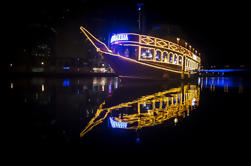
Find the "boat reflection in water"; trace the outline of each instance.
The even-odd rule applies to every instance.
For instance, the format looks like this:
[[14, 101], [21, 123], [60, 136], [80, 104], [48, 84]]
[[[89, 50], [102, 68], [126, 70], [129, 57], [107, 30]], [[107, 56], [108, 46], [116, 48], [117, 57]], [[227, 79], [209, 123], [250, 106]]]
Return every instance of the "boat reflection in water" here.
[[[111, 128], [115, 128], [131, 130], [137, 130], [146, 127], [156, 126], [165, 122], [170, 122], [175, 125], [181, 119], [190, 115], [190, 111], [198, 107], [199, 103], [200, 91], [200, 87], [196, 85], [188, 84], [183, 82], [173, 85], [169, 88], [165, 87], [160, 90], [154, 89], [155, 85], [151, 84], [152, 89], [148, 89], [143, 90], [138, 87], [130, 87], [130, 85], [122, 86], [115, 91], [111, 97], [100, 105], [96, 112], [95, 116], [91, 119], [87, 125], [80, 134], [81, 138], [96, 126], [108, 119], [109, 125]], [[146, 87], [144, 84], [144, 88]]]

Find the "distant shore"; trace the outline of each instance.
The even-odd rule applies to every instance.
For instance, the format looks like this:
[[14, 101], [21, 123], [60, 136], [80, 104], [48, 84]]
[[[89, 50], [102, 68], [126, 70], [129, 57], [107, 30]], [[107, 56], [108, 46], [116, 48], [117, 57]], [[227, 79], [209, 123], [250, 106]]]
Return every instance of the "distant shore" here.
[[10, 77], [83, 77], [81, 76], [90, 77], [114, 77], [118, 76], [117, 74], [113, 73], [85, 73], [71, 72], [67, 72], [63, 73], [63, 72], [58, 73], [54, 72], [9, 72], [8, 75]]
[[[99, 73], [91, 72], [87, 73], [79, 72], [8, 72], [8, 77], [118, 77], [118, 74], [114, 73]], [[215, 72], [199, 72], [198, 75], [200, 77], [230, 77], [232, 76], [237, 77], [241, 76], [242, 77], [250, 77], [251, 75], [251, 70], [249, 69], [244, 71], [230, 72], [223, 73]]]

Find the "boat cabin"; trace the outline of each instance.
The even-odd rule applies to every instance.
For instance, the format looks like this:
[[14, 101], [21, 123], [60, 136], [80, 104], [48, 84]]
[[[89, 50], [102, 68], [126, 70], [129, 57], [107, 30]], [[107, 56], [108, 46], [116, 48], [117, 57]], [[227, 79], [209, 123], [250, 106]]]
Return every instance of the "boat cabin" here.
[[178, 44], [162, 39], [144, 35], [140, 35], [135, 33], [121, 33], [112, 35], [110, 39], [110, 43], [109, 47], [113, 54], [116, 54], [139, 61], [160, 66], [168, 66], [173, 68], [177, 70], [191, 71], [195, 71], [199, 70], [200, 64], [200, 57], [188, 49]]

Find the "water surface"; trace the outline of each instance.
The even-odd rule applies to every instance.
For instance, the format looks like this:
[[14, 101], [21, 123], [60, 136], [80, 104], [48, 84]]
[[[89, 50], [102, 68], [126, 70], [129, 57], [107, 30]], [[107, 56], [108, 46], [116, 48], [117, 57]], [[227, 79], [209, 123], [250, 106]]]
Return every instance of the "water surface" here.
[[246, 78], [236, 77], [210, 77], [198, 78], [198, 80], [188, 82], [176, 81], [143, 81], [123, 80], [117, 77], [97, 77], [75, 78], [50, 78], [35, 77], [31, 78], [13, 78], [8, 80], [8, 106], [13, 117], [12, 124], [16, 139], [24, 144], [58, 144], [65, 143], [82, 145], [86, 151], [98, 149], [104, 151], [141, 151], [145, 152], [162, 151], [173, 149], [187, 149], [191, 148], [200, 150], [213, 149], [225, 150], [237, 147], [245, 147], [245, 142], [247, 138], [248, 129], [247, 120], [250, 86], [249, 82]]

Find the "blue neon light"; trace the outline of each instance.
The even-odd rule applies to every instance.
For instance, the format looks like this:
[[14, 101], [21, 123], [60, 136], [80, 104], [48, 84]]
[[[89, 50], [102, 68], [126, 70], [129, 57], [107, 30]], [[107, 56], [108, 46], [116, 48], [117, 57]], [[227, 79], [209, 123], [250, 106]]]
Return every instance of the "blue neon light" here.
[[69, 70], [71, 68], [69, 67], [63, 67], [64, 70]]
[[68, 87], [70, 84], [70, 80], [69, 79], [65, 79], [63, 82], [63, 86], [66, 87]]
[[195, 102], [195, 98], [193, 98], [192, 101], [192, 106], [195, 106], [196, 100]]
[[111, 43], [117, 41], [127, 41], [128, 39], [128, 35], [126, 34], [116, 34], [112, 36], [110, 41]]
[[137, 138], [136, 141], [138, 144], [140, 142], [140, 138]]
[[137, 4], [138, 8], [138, 11], [141, 11], [141, 7], [145, 4], [143, 3], [139, 3]]
[[230, 72], [243, 71], [248, 71], [245, 69], [210, 69], [208, 70], [201, 70], [199, 71], [208, 72], [224, 72], [222, 73], [226, 72]]
[[162, 28], [158, 26], [157, 26], [153, 28], [153, 32], [154, 31]]
[[112, 92], [112, 86], [113, 85], [109, 84], [108, 91], [109, 94], [113, 93]]
[[209, 86], [213, 85], [217, 87], [239, 87], [241, 82], [239, 80], [235, 80], [231, 77], [209, 77], [203, 80], [203, 85], [206, 87], [211, 87]]
[[127, 123], [123, 122], [119, 122], [115, 121], [112, 117], [109, 118], [112, 128], [127, 128]]

